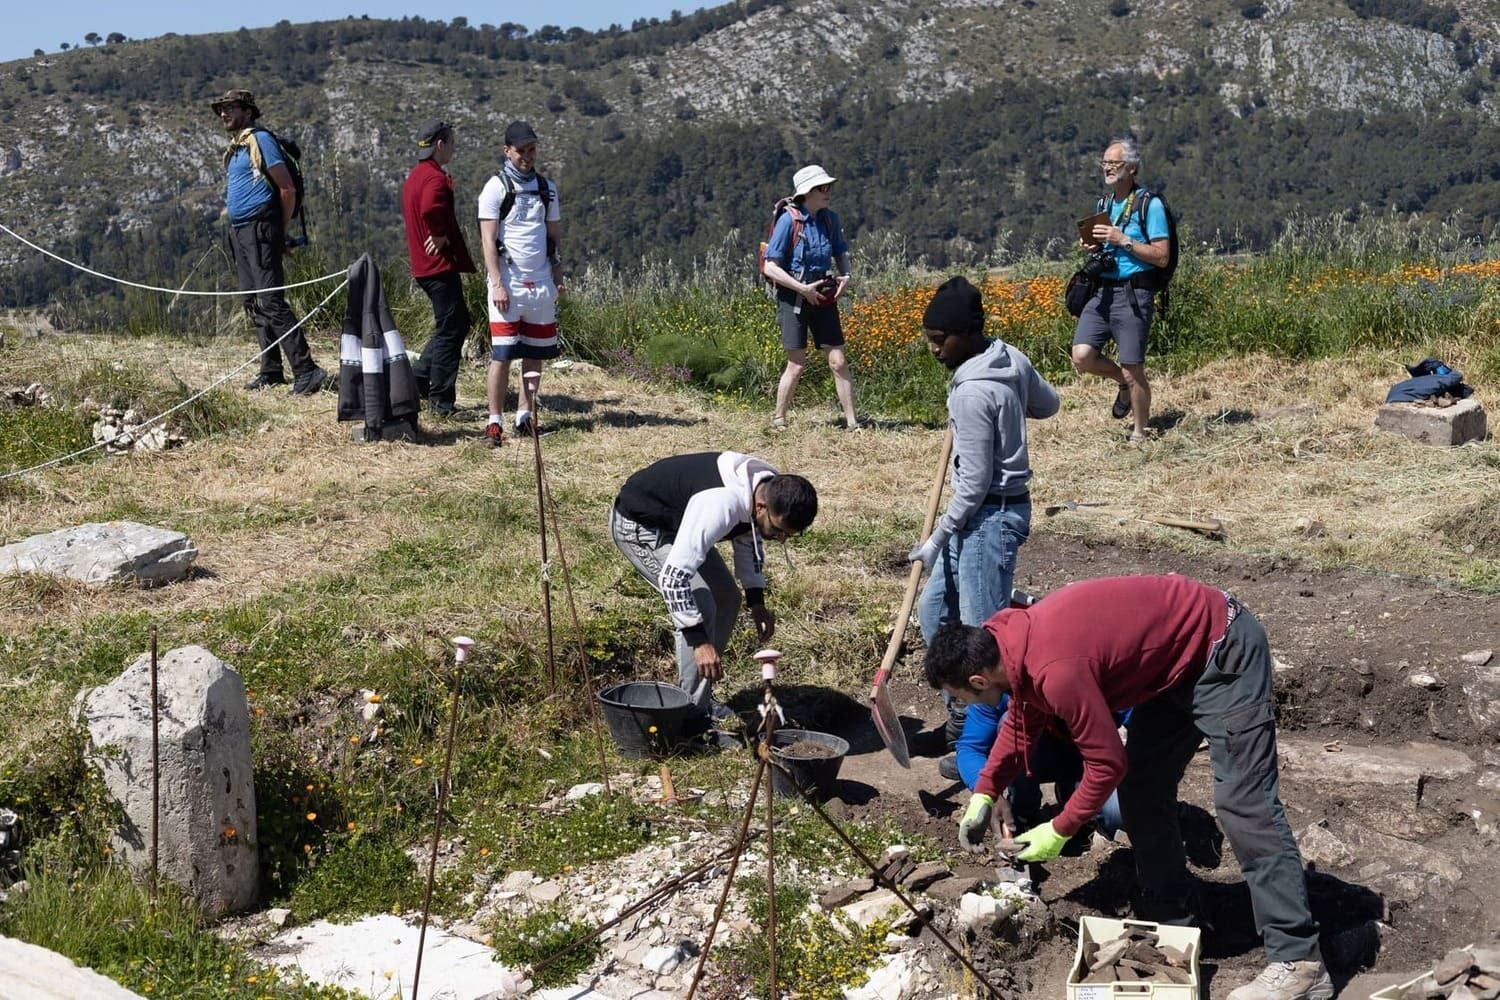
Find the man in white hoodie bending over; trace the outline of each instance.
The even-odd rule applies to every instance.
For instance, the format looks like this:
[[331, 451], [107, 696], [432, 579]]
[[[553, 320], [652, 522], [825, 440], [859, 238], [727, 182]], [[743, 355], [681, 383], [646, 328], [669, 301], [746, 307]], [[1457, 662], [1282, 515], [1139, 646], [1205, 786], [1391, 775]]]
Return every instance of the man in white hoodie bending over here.
[[[676, 632], [679, 684], [692, 696], [701, 677], [710, 680], [696, 707], [720, 719], [734, 713], [711, 697], [711, 684], [723, 676], [722, 656], [741, 605], [737, 576], [761, 643], [771, 639], [776, 621], [764, 604], [763, 540], [785, 540], [806, 530], [817, 513], [817, 494], [811, 483], [801, 476], [781, 474], [766, 462], [750, 455], [727, 451], [687, 454], [662, 459], [628, 477], [614, 503], [609, 524], [613, 541], [640, 574], [660, 592], [667, 603]], [[732, 540], [735, 570], [732, 576], [715, 546], [724, 539]]]
[[[939, 627], [951, 623], [979, 625], [1009, 603], [1019, 548], [1030, 534], [1031, 509], [1028, 483], [1031, 477], [1025, 420], [1050, 417], [1060, 409], [1057, 391], [1037, 373], [1029, 359], [1013, 346], [984, 336], [984, 314], [981, 291], [959, 275], [940, 285], [923, 314], [924, 334], [933, 356], [951, 372], [947, 405], [954, 438], [950, 502], [929, 538], [910, 552], [909, 561], [919, 561], [932, 573], [918, 601], [918, 617], [925, 644], [930, 645]], [[939, 763], [940, 774], [952, 781], [960, 777], [952, 750], [961, 734], [967, 710], [966, 704], [949, 698], [946, 735], [949, 752]]]

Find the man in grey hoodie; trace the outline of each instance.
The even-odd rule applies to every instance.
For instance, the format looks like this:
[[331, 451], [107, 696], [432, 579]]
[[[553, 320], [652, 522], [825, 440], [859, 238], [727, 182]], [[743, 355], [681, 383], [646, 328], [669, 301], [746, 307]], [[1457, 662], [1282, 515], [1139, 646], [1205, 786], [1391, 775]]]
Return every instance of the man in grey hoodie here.
[[[1022, 352], [1000, 340], [985, 338], [982, 292], [962, 276], [955, 276], [939, 287], [923, 314], [924, 333], [933, 356], [952, 372], [947, 403], [954, 439], [951, 499], [929, 538], [911, 551], [908, 558], [932, 572], [918, 602], [918, 617], [925, 644], [930, 645], [940, 626], [955, 622], [977, 626], [1009, 604], [1018, 550], [1030, 534], [1031, 510], [1028, 484], [1031, 477], [1025, 420], [1050, 417], [1059, 410], [1059, 396]], [[951, 751], [961, 733], [968, 706], [948, 698], [947, 742]], [[939, 763], [940, 774], [955, 781], [960, 777], [952, 752]]]

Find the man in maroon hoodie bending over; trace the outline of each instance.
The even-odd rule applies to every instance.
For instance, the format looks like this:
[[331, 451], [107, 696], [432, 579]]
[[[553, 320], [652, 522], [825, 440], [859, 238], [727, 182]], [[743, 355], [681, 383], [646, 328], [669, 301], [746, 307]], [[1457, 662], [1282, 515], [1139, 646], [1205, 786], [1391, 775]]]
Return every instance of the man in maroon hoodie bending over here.
[[[1265, 632], [1252, 614], [1227, 593], [1182, 576], [1103, 578], [1066, 586], [1027, 609], [1002, 609], [979, 627], [953, 624], [940, 629], [926, 655], [928, 683], [966, 701], [993, 705], [1007, 692], [1013, 700], [959, 827], [961, 845], [976, 850], [998, 800], [1001, 832], [1028, 845], [1019, 860], [1050, 861], [1117, 788], [1123, 823], [1133, 846], [1143, 919], [1186, 925], [1193, 922], [1185, 850], [1178, 822], [1177, 786], [1203, 737], [1209, 740], [1217, 817], [1241, 865], [1270, 964], [1258, 978], [1229, 994], [1229, 1000], [1328, 1000], [1333, 994], [1310, 908], [1302, 861], [1279, 795], [1270, 652]], [[1082, 782], [1055, 818], [1017, 836], [1001, 792], [1024, 768], [1039, 737], [1049, 726], [1065, 728], [1085, 762]], [[1134, 706], [1128, 743], [1122, 743], [1111, 712]]]

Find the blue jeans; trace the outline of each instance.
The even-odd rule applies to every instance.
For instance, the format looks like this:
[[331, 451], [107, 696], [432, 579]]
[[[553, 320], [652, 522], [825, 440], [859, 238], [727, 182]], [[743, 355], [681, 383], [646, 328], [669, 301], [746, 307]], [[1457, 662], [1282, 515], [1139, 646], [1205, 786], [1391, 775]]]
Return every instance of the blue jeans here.
[[[1019, 547], [1028, 539], [1031, 522], [1030, 502], [1015, 505], [983, 504], [971, 517], [967, 525], [948, 539], [918, 600], [918, 619], [924, 643], [930, 646], [939, 627], [954, 622], [979, 626], [996, 612], [1009, 605]], [[945, 696], [949, 711], [948, 742], [953, 744], [961, 733], [966, 706]]]

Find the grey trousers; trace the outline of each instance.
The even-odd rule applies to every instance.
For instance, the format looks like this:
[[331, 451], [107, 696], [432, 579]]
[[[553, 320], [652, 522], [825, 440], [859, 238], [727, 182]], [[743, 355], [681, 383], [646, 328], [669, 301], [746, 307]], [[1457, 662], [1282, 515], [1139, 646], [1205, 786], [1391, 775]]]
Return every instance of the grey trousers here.
[[[284, 377], [281, 354], [285, 352], [294, 376], [309, 373], [316, 367], [303, 331], [298, 328], [273, 348], [278, 339], [298, 325], [297, 320], [281, 291], [244, 295], [243, 306], [256, 329], [258, 342], [261, 349], [260, 374], [279, 378]], [[229, 229], [229, 244], [242, 290], [279, 287], [286, 284], [283, 262], [285, 236], [278, 210], [274, 216], [266, 214], [254, 221]]]
[[1190, 886], [1178, 814], [1177, 787], [1202, 738], [1207, 736], [1213, 773], [1216, 816], [1237, 857], [1250, 893], [1254, 919], [1270, 961], [1298, 961], [1319, 957], [1318, 928], [1311, 914], [1303, 864], [1280, 798], [1270, 652], [1263, 626], [1246, 610], [1240, 610], [1197, 682], [1167, 691], [1133, 710], [1127, 747], [1128, 771], [1118, 790], [1124, 827], [1130, 836], [1142, 898], [1140, 918], [1181, 924], [1191, 919]]
[[[692, 580], [692, 594], [703, 619], [703, 625], [715, 649], [723, 653], [741, 606], [741, 594], [736, 580], [717, 551], [711, 550]], [[622, 514], [611, 506], [610, 533], [615, 544], [641, 576], [660, 593], [659, 577], [662, 565], [671, 552], [674, 536], [661, 530], [640, 524]], [[685, 640], [681, 630], [675, 630], [675, 642], [680, 686], [691, 695], [700, 678], [692, 647]], [[712, 687], [710, 682], [697, 706], [705, 712], [709, 711]]]

